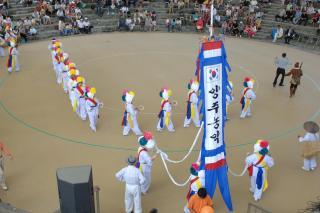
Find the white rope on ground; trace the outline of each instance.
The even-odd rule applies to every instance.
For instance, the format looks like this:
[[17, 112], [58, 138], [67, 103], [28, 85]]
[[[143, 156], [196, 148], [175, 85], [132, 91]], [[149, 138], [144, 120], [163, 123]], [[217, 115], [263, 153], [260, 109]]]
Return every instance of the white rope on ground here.
[[188, 184], [190, 180], [190, 176], [184, 183], [177, 183], [172, 176], [168, 169], [167, 165], [165, 161], [167, 156], [166, 154], [161, 152], [160, 155], [162, 160], [167, 173], [172, 182], [177, 186], [182, 187]]
[[193, 143], [188, 152], [182, 159], [177, 161], [169, 159], [166, 153], [165, 153], [157, 147], [156, 146], [157, 153], [160, 153], [160, 155], [165, 155], [165, 160], [171, 163], [173, 163], [177, 164], [182, 162], [187, 159], [193, 150], [198, 140], [198, 138], [200, 134], [203, 127], [203, 124], [205, 123], [202, 122], [197, 134], [195, 138]]
[[233, 172], [229, 167], [228, 170], [230, 173], [232, 175], [236, 177], [242, 177], [246, 172], [248, 168], [248, 164], [247, 166], [246, 164], [241, 174], [237, 174]]

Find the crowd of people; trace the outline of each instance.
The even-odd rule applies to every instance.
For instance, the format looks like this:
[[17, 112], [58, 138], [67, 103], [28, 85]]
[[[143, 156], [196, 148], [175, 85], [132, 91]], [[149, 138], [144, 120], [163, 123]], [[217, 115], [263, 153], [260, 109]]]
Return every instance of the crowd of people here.
[[156, 31], [157, 29], [157, 15], [155, 11], [151, 11], [145, 10], [142, 6], [138, 9], [134, 10], [133, 15], [125, 5], [124, 7], [122, 7], [119, 13], [118, 29], [120, 30], [133, 31], [137, 29], [141, 31]]
[[[282, 2], [283, 4], [282, 8], [280, 8], [279, 12], [275, 16], [275, 20], [279, 22], [285, 22], [290, 23], [296, 25], [311, 26], [316, 28], [316, 34], [320, 36], [320, 4], [315, 1], [309, 0], [308, 1], [304, 0], [300, 1], [292, 0], [286, 0]], [[289, 44], [290, 40], [297, 38], [298, 34], [294, 31], [293, 27], [288, 27], [284, 34], [280, 24], [277, 28], [273, 28], [272, 35], [273, 43], [278, 39], [284, 38], [285, 42]]]
[[89, 117], [90, 127], [92, 131], [96, 132], [96, 127], [99, 116], [99, 108], [103, 106], [96, 97], [96, 87], [89, 87], [86, 83], [84, 77], [80, 76], [80, 72], [72, 61], [67, 53], [63, 51], [62, 47], [62, 43], [57, 40], [53, 38], [51, 43], [48, 48], [51, 54], [52, 60], [53, 70], [55, 71], [56, 79], [57, 84], [62, 85], [64, 91], [69, 97], [71, 103], [72, 109], [81, 119], [85, 121]]

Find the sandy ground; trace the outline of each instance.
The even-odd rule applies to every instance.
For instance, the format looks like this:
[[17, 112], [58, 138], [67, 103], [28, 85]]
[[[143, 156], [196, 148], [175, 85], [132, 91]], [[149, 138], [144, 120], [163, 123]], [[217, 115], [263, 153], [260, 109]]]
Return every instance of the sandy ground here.
[[[124, 106], [121, 100], [121, 94], [124, 87], [136, 91], [135, 105], [145, 105], [145, 110], [137, 116], [142, 130], [153, 131], [159, 147], [168, 151], [171, 159], [180, 159], [189, 148], [197, 131], [194, 127], [186, 129], [182, 127], [185, 112], [188, 80], [193, 77], [200, 36], [192, 34], [167, 34], [113, 33], [63, 39], [64, 49], [70, 56], [86, 79], [87, 84], [97, 88], [97, 96], [106, 106], [101, 110], [97, 133], [91, 132], [88, 122], [82, 122], [72, 110], [68, 99], [61, 87], [55, 83], [55, 77], [47, 48], [48, 40], [21, 46], [20, 50], [21, 72], [9, 76], [5, 70], [5, 58], [1, 60], [0, 117], [1, 140], [5, 142], [14, 155], [14, 159], [6, 164], [7, 185], [11, 188], [8, 192], [0, 191], [0, 195], [3, 200], [21, 208], [37, 213], [53, 212], [59, 207], [55, 172], [58, 167], [89, 164], [93, 166], [94, 184], [101, 186], [101, 212], [124, 213], [124, 184], [117, 182], [113, 175], [125, 165], [125, 158], [130, 154], [136, 155], [137, 146], [137, 137], [133, 135], [126, 137], [122, 136], [121, 120]], [[314, 117], [319, 123], [320, 77], [319, 69], [320, 65], [319, 56], [279, 46], [247, 40], [228, 38], [225, 42], [233, 72], [229, 75], [235, 86], [235, 100], [230, 111], [231, 120], [226, 127], [227, 159], [231, 169], [239, 174], [243, 167], [246, 154], [254, 149], [251, 144], [258, 139], [269, 139], [271, 143], [271, 154], [275, 161], [275, 166], [270, 170], [269, 177], [270, 187], [258, 204], [274, 213], [294, 212], [306, 206], [307, 201], [316, 199], [319, 194], [320, 169], [309, 173], [302, 171], [302, 161], [296, 135], [304, 133], [301, 126], [304, 121]], [[182, 212], [188, 187], [180, 188], [171, 183], [159, 158], [155, 161], [153, 169], [153, 181], [149, 194], [142, 199], [144, 213], [156, 206], [161, 213]], [[285, 51], [292, 62], [303, 61], [304, 76], [295, 98], [289, 99], [288, 78], [284, 88], [271, 87], [275, 72], [274, 57]], [[156, 133], [157, 115], [160, 105], [159, 89], [165, 85], [173, 89], [173, 99], [178, 101], [179, 105], [175, 108], [173, 120], [176, 128], [176, 133]], [[247, 175], [239, 178], [229, 175], [229, 179], [235, 212], [240, 213], [246, 212], [248, 202], [253, 202], [249, 189], [249, 179]], [[253, 117], [245, 120], [239, 120], [240, 105], [239, 101], [242, 88], [242, 81], [245, 76], [252, 76], [256, 81], [255, 90], [258, 96], [253, 106]], [[194, 151], [187, 161], [178, 165], [170, 165], [170, 170], [179, 183], [187, 179], [190, 163], [198, 157], [198, 151]], [[228, 212], [217, 189], [214, 199], [216, 212]]]

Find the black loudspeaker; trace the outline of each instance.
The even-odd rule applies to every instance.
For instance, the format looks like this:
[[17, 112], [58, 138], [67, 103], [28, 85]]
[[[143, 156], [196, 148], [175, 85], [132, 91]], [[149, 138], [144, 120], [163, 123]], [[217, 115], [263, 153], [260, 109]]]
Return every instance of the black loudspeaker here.
[[75, 167], [69, 167], [61, 168], [57, 169], [57, 177], [58, 189], [60, 205], [60, 213], [95, 213], [94, 196], [92, 170], [91, 166], [77, 166]]

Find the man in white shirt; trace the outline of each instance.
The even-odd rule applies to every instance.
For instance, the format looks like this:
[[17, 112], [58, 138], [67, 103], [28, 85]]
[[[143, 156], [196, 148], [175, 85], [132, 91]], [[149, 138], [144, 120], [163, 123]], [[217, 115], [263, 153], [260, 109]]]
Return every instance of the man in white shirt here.
[[86, 16], [83, 23], [84, 28], [84, 32], [88, 34], [89, 32], [90, 34], [91, 30], [92, 26], [91, 26], [90, 22]]
[[122, 169], [118, 172], [115, 175], [118, 180], [126, 183], [125, 196], [125, 209], [126, 213], [130, 213], [133, 212], [133, 208], [135, 213], [140, 213], [142, 212], [141, 203], [141, 186], [145, 181], [145, 179], [139, 169], [134, 166], [136, 162], [136, 158], [131, 156], [129, 156], [128, 161], [128, 166]]
[[81, 19], [77, 21], [77, 25], [80, 32], [80, 33], [84, 33], [84, 24], [83, 19]]

